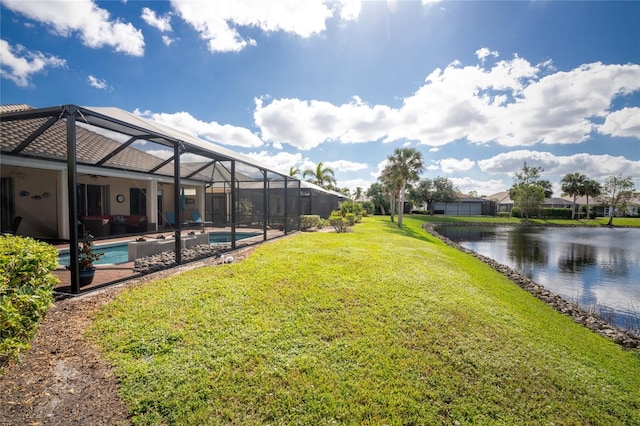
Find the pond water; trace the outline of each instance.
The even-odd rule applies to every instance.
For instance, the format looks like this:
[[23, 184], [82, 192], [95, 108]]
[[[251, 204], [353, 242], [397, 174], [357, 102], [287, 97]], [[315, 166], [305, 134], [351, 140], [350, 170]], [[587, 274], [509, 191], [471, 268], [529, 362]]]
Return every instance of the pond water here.
[[634, 228], [532, 227], [490, 226], [441, 226], [436, 229], [440, 234], [473, 251], [488, 257], [517, 271], [569, 301], [574, 302], [586, 309], [598, 312], [606, 320], [614, 323], [619, 327], [636, 331], [640, 330], [640, 229]]

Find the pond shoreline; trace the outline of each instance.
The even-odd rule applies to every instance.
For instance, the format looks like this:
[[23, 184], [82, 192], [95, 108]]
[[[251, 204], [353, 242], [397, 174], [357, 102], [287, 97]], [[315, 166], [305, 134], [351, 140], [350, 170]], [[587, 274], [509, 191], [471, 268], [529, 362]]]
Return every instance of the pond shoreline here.
[[[530, 293], [554, 308], [560, 313], [570, 316], [574, 321], [628, 349], [640, 348], [640, 337], [607, 322], [595, 313], [589, 312], [576, 304], [565, 300], [561, 297], [516, 271], [490, 258], [468, 249], [438, 233], [436, 228], [440, 226], [468, 226], [477, 224], [469, 223], [426, 223], [422, 226], [429, 234], [439, 239], [448, 245], [473, 256], [484, 263], [490, 266]], [[532, 225], [536, 226], [547, 226], [545, 225]], [[479, 223], [477, 225], [487, 226]]]

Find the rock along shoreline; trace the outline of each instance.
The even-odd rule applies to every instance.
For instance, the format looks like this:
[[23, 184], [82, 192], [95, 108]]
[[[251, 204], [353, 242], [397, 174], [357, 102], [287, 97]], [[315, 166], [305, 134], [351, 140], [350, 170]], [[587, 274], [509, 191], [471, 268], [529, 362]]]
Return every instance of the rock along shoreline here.
[[569, 316], [576, 322], [604, 337], [608, 338], [627, 349], [640, 349], [640, 338], [607, 322], [595, 313], [589, 312], [572, 302], [566, 301], [560, 296], [550, 291], [543, 286], [533, 281], [516, 271], [487, 257], [465, 248], [440, 234], [436, 230], [438, 226], [473, 226], [473, 223], [465, 223], [457, 224], [453, 223], [441, 224], [426, 223], [422, 226], [429, 234], [439, 239], [448, 245], [473, 256], [496, 270], [527, 291], [554, 308], [561, 313]]

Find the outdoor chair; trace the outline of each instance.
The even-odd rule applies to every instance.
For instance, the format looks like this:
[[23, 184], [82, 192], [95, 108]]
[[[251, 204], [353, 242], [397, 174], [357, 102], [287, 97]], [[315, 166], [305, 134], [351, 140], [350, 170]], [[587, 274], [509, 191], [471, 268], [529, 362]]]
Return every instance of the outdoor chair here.
[[176, 222], [175, 213], [173, 212], [166, 212], [165, 215], [166, 219], [165, 228], [172, 227], [170, 228], [175, 228], [176, 226]]
[[201, 227], [202, 230], [204, 230], [206, 226], [212, 227], [214, 222], [204, 221], [202, 218], [199, 212], [197, 211], [192, 211], [191, 218], [193, 219], [187, 224], [190, 226], [197, 226]]

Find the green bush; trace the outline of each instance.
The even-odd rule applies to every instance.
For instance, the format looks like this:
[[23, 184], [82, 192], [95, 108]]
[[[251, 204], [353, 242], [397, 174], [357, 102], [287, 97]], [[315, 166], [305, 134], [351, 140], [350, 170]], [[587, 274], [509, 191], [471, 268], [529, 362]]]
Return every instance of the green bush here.
[[342, 215], [341, 211], [337, 210], [332, 212], [329, 218], [329, 224], [335, 228], [336, 232], [341, 233], [346, 232], [348, 229], [349, 223], [347, 219]]
[[521, 209], [518, 207], [513, 207], [511, 212], [511, 216], [514, 217], [521, 218], [522, 216]]
[[541, 216], [544, 218], [553, 219], [571, 219], [572, 214], [572, 210], [569, 208], [541, 208], [539, 214]]
[[301, 215], [300, 218], [300, 230], [303, 231], [309, 231], [310, 229], [319, 227], [320, 221], [320, 216], [318, 215]]
[[497, 215], [498, 217], [505, 218], [509, 217], [512, 215], [508, 212], [498, 212]]
[[359, 202], [363, 210], [363, 215], [364, 217], [375, 214], [375, 206], [373, 202], [369, 201]]
[[348, 200], [341, 203], [339, 209], [343, 216], [345, 216], [349, 213], [352, 213], [356, 217], [360, 216], [361, 218], [364, 211], [363, 207], [360, 203], [356, 203], [350, 200]]
[[0, 236], [0, 366], [17, 356], [21, 350], [28, 349], [29, 343], [46, 311], [53, 303], [53, 296], [52, 291], [58, 280], [51, 272], [58, 266], [57, 250], [53, 246], [24, 237], [8, 235]]
[[360, 222], [358, 221], [361, 221], [356, 219], [360, 216], [357, 216], [353, 213], [348, 213], [344, 215], [344, 216], [347, 221], [348, 225], [351, 226], [355, 225], [356, 221]]

